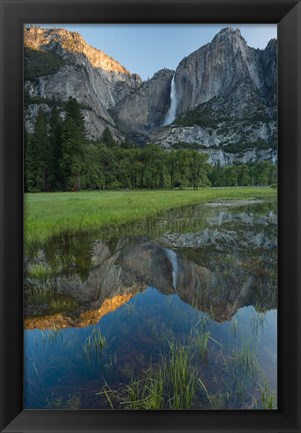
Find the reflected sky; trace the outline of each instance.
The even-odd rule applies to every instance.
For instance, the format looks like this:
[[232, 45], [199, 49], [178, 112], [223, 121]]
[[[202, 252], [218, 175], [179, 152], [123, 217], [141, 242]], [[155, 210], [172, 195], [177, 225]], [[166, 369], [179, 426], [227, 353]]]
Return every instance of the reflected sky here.
[[[248, 204], [244, 203], [201, 206], [191, 206], [184, 209], [162, 214], [155, 223], [139, 228], [143, 233], [131, 233], [131, 227], [126, 237], [114, 234], [109, 238], [88, 238], [82, 245], [77, 243], [71, 254], [80, 258], [83, 249], [87, 258], [85, 276], [75, 278], [68, 272], [61, 272], [50, 281], [65, 295], [76, 294], [80, 309], [70, 314], [27, 316], [24, 339], [25, 355], [25, 392], [24, 396], [25, 408], [86, 409], [110, 409], [101, 389], [107, 384], [115, 390], [125, 386], [150, 368], [157, 368], [172, 341], [178, 341], [190, 350], [191, 363], [211, 396], [221, 396], [215, 405], [216, 409], [261, 409], [262, 392], [277, 394], [277, 222], [275, 202]], [[99, 331], [105, 342], [102, 350], [86, 352], [87, 342]], [[193, 402], [193, 409], [212, 409], [212, 402], [198, 392]], [[206, 333], [208, 339], [207, 359], [200, 359], [198, 338]], [[51, 263], [52, 257], [59, 251], [60, 245], [56, 244], [47, 247], [42, 259]], [[256, 376], [246, 379], [246, 365], [252, 359], [256, 364]]]

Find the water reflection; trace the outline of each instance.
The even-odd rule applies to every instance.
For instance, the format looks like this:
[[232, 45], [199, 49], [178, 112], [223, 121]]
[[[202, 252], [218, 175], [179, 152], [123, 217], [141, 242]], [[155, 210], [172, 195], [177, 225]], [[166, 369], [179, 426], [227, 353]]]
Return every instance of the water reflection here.
[[[122, 408], [122, 391], [117, 398], [116, 390], [132, 381], [133, 376], [139, 377], [153, 365], [159, 364], [171, 341], [179, 341], [189, 348], [189, 356], [204, 386], [197, 390], [193, 399], [192, 408], [203, 409], [252, 409], [261, 408], [264, 391], [269, 399], [272, 392], [263, 390], [266, 382], [275, 396], [276, 390], [277, 282], [277, 221], [274, 203], [222, 203], [190, 207], [176, 213], [164, 213], [154, 224], [131, 236], [115, 236], [90, 239], [89, 268], [85, 275], [67, 272], [54, 273], [49, 279], [54, 295], [74, 300], [77, 308], [44, 315], [45, 304], [29, 307], [25, 322], [25, 406], [33, 408], [51, 407], [64, 408], [110, 408], [106, 392], [110, 389], [115, 408]], [[106, 341], [99, 352], [85, 356], [88, 345], [96, 335]], [[243, 377], [249, 377], [244, 369], [251, 363], [257, 372], [246, 381]], [[56, 251], [50, 249], [43, 259], [50, 263]], [[31, 278], [30, 287], [38, 283]], [[107, 383], [110, 388], [102, 392]], [[204, 353], [199, 357], [200, 346]], [[224, 377], [222, 384], [218, 377]]]

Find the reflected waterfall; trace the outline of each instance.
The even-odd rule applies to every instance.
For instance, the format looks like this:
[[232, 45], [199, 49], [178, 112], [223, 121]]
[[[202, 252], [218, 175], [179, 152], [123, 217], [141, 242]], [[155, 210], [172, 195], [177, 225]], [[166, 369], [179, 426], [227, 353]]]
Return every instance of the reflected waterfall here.
[[176, 253], [172, 250], [165, 248], [166, 254], [172, 266], [172, 275], [173, 287], [175, 290], [176, 292], [176, 288], [178, 273], [178, 261]]

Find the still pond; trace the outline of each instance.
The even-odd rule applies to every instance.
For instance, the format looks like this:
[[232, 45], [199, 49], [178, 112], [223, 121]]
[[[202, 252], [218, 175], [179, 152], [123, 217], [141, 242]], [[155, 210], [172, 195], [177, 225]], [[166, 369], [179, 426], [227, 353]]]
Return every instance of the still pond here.
[[25, 408], [80, 409], [277, 409], [277, 210], [275, 201], [222, 201], [185, 207], [164, 212], [158, 218], [100, 233], [53, 239], [41, 247], [32, 248], [25, 260], [25, 273], [24, 398]]

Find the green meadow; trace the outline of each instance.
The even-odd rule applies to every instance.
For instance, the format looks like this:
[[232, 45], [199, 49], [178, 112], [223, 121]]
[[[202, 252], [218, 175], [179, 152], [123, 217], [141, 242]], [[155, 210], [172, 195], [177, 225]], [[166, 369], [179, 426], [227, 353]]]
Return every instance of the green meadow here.
[[89, 232], [121, 226], [128, 223], [133, 223], [154, 217], [163, 211], [188, 205], [220, 200], [276, 199], [276, 190], [270, 187], [253, 187], [222, 188], [202, 188], [198, 190], [160, 190], [110, 191], [72, 192], [46, 193], [26, 193], [24, 206], [25, 210], [24, 227], [26, 245], [37, 242], [42, 243], [54, 236], [66, 234], [74, 234], [78, 232]]

